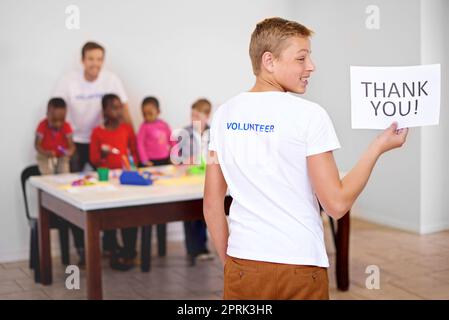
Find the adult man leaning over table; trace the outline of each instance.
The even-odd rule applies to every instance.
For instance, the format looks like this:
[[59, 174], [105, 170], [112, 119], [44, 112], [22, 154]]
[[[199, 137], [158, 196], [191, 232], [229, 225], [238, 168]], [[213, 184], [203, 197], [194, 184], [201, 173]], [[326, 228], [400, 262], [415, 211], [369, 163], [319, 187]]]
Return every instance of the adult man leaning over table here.
[[[93, 129], [102, 123], [102, 108], [101, 103], [103, 95], [111, 93], [118, 95], [123, 104], [123, 121], [132, 124], [127, 103], [128, 99], [120, 79], [113, 73], [102, 68], [104, 63], [105, 51], [104, 47], [94, 42], [88, 42], [82, 47], [81, 54], [83, 69], [70, 72], [61, 79], [57, 85], [55, 90], [53, 96], [63, 98], [67, 105], [67, 120], [72, 125], [73, 131], [73, 138], [76, 147], [76, 151], [70, 161], [70, 166], [71, 172], [78, 172], [83, 171], [86, 164], [89, 163], [89, 147], [91, 134]], [[85, 261], [83, 231], [75, 225], [71, 225], [77, 251], [80, 258], [79, 265], [84, 265]]]

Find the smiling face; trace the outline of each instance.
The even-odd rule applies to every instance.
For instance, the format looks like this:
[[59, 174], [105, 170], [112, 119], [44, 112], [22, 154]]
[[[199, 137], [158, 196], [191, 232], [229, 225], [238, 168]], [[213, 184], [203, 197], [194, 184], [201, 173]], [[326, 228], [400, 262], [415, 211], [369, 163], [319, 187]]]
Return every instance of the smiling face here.
[[300, 37], [294, 36], [285, 40], [284, 48], [278, 57], [274, 57], [271, 53], [266, 52], [262, 58], [263, 64], [264, 66], [270, 74], [273, 81], [277, 84], [285, 91], [287, 91], [301, 94], [305, 93], [308, 84], [308, 80], [315, 67], [310, 56], [311, 52], [310, 45], [310, 41], [308, 37]]
[[103, 50], [99, 49], [92, 49], [86, 51], [83, 58], [82, 57], [82, 62], [84, 66], [84, 72], [86, 79], [91, 81], [95, 80], [98, 76], [101, 70], [104, 60], [104, 54]]

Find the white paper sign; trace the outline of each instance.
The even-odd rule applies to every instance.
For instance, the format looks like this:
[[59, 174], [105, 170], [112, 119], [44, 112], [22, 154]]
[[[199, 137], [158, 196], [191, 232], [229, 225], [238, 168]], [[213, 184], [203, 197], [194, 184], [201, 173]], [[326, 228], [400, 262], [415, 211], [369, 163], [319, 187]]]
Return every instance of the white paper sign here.
[[351, 112], [353, 129], [386, 129], [393, 121], [398, 121], [398, 128], [432, 125], [437, 125], [439, 121], [440, 105], [440, 64], [430, 65], [399, 67], [364, 67], [350, 66], [351, 88]]

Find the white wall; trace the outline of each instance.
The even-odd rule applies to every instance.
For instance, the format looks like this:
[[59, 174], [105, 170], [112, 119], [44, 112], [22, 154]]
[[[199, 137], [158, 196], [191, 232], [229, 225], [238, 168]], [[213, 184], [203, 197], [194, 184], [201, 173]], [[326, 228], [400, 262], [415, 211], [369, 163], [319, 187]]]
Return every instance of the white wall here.
[[[425, 34], [426, 20], [432, 21], [433, 11], [427, 7], [422, 8], [419, 0], [336, 1], [328, 0], [301, 1], [293, 0], [209, 1], [205, 0], [171, 1], [60, 1], [2, 0], [0, 4], [0, 93], [1, 108], [0, 145], [3, 155], [0, 168], [3, 181], [0, 187], [0, 262], [27, 258], [28, 234], [18, 176], [22, 168], [34, 161], [33, 130], [45, 111], [45, 105], [58, 78], [79, 64], [81, 45], [88, 40], [97, 40], [106, 46], [106, 66], [120, 76], [129, 94], [132, 116], [137, 126], [141, 121], [139, 104], [144, 95], [157, 95], [161, 100], [163, 116], [174, 128], [188, 123], [190, 103], [204, 95], [217, 105], [237, 93], [250, 87], [253, 80], [248, 53], [249, 36], [257, 21], [270, 16], [281, 16], [300, 21], [316, 31], [312, 41], [313, 56], [317, 65], [307, 97], [323, 105], [332, 117], [343, 148], [335, 154], [340, 170], [348, 171], [378, 131], [350, 129], [349, 65], [412, 65], [421, 63], [420, 35]], [[361, 216], [374, 221], [419, 232], [422, 224], [431, 229], [435, 223], [440, 227], [447, 222], [448, 204], [440, 190], [448, 190], [447, 169], [442, 165], [448, 161], [448, 152], [441, 147], [448, 136], [447, 124], [442, 119], [448, 112], [442, 110], [441, 127], [446, 128], [412, 129], [405, 147], [382, 157], [369, 184], [357, 203]], [[365, 7], [371, 4], [377, 4], [381, 11], [381, 30], [366, 30], [365, 25]], [[81, 30], [65, 29], [65, 7], [70, 4], [77, 4], [81, 11]], [[429, 59], [433, 62], [444, 58], [437, 47]], [[447, 19], [445, 23], [433, 25], [438, 30], [448, 30]], [[448, 42], [445, 38], [445, 67], [447, 72]], [[179, 224], [171, 229], [174, 235], [182, 235]], [[422, 151], [437, 156], [436, 168], [434, 158], [426, 157]], [[439, 39], [427, 44], [431, 49]], [[426, 144], [426, 140], [434, 140], [435, 144]], [[444, 0], [440, 0], [438, 8], [442, 8]], [[447, 109], [447, 89], [444, 102]], [[446, 1], [444, 9], [449, 17]]]
[[439, 126], [422, 128], [421, 133], [422, 148], [421, 153], [421, 214], [420, 233], [427, 233], [449, 228], [449, 202], [448, 198], [449, 182], [449, 153], [448, 149], [449, 139], [449, 65], [449, 36], [447, 32], [449, 28], [449, 0], [421, 0], [421, 59], [423, 64], [441, 63], [441, 75], [442, 101]]
[[[348, 171], [355, 165], [362, 153], [379, 131], [375, 130], [351, 130], [349, 65], [376, 66], [420, 65], [420, 2], [416, 0], [380, 0], [376, 1], [362, 0], [339, 1], [317, 0], [296, 2], [297, 19], [314, 29], [316, 33], [312, 41], [312, 49], [317, 69], [312, 79], [307, 96], [312, 100], [319, 102], [330, 114], [334, 122], [342, 147], [335, 155], [342, 171]], [[367, 220], [413, 231], [419, 231], [420, 215], [420, 128], [413, 128], [409, 134], [407, 144], [400, 150], [395, 150], [382, 156], [372, 174], [370, 181], [356, 203], [357, 213]], [[380, 30], [368, 30], [365, 26], [365, 21], [368, 16], [365, 12], [366, 7], [373, 4], [378, 6], [380, 11]]]
[[[88, 40], [96, 40], [106, 46], [106, 66], [120, 76], [128, 92], [133, 119], [136, 126], [141, 123], [140, 104], [143, 97], [151, 94], [160, 98], [163, 116], [174, 128], [188, 124], [191, 105], [196, 98], [206, 96], [216, 106], [241, 91], [250, 88], [253, 80], [248, 52], [249, 36], [256, 22], [268, 16], [278, 16], [290, 17], [289, 2], [270, 0], [236, 1], [211, 1], [203, 0], [181, 1], [122, 1], [48, 1], [1, 0], [0, 6], [0, 93], [2, 126], [0, 126], [1, 174], [3, 182], [0, 187], [1, 210], [0, 227], [0, 261], [6, 261], [27, 258], [28, 233], [19, 181], [19, 176], [22, 169], [34, 161], [33, 134], [35, 127], [45, 112], [45, 105], [58, 79], [66, 72], [79, 65], [81, 46]], [[68, 30], [65, 26], [65, 7], [72, 3], [80, 7], [81, 30]], [[181, 227], [169, 225], [182, 235]]]

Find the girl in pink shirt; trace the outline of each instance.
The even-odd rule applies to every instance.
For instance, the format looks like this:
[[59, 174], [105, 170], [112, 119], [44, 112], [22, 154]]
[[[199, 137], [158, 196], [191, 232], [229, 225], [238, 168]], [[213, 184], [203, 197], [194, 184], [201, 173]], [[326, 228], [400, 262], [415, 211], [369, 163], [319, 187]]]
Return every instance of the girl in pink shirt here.
[[144, 121], [139, 129], [137, 139], [138, 147], [138, 151], [141, 163], [146, 166], [170, 164], [170, 153], [171, 147], [177, 142], [173, 141], [170, 141], [171, 129], [167, 123], [158, 117], [160, 113], [159, 101], [154, 97], [146, 97], [142, 103], [142, 110]]

